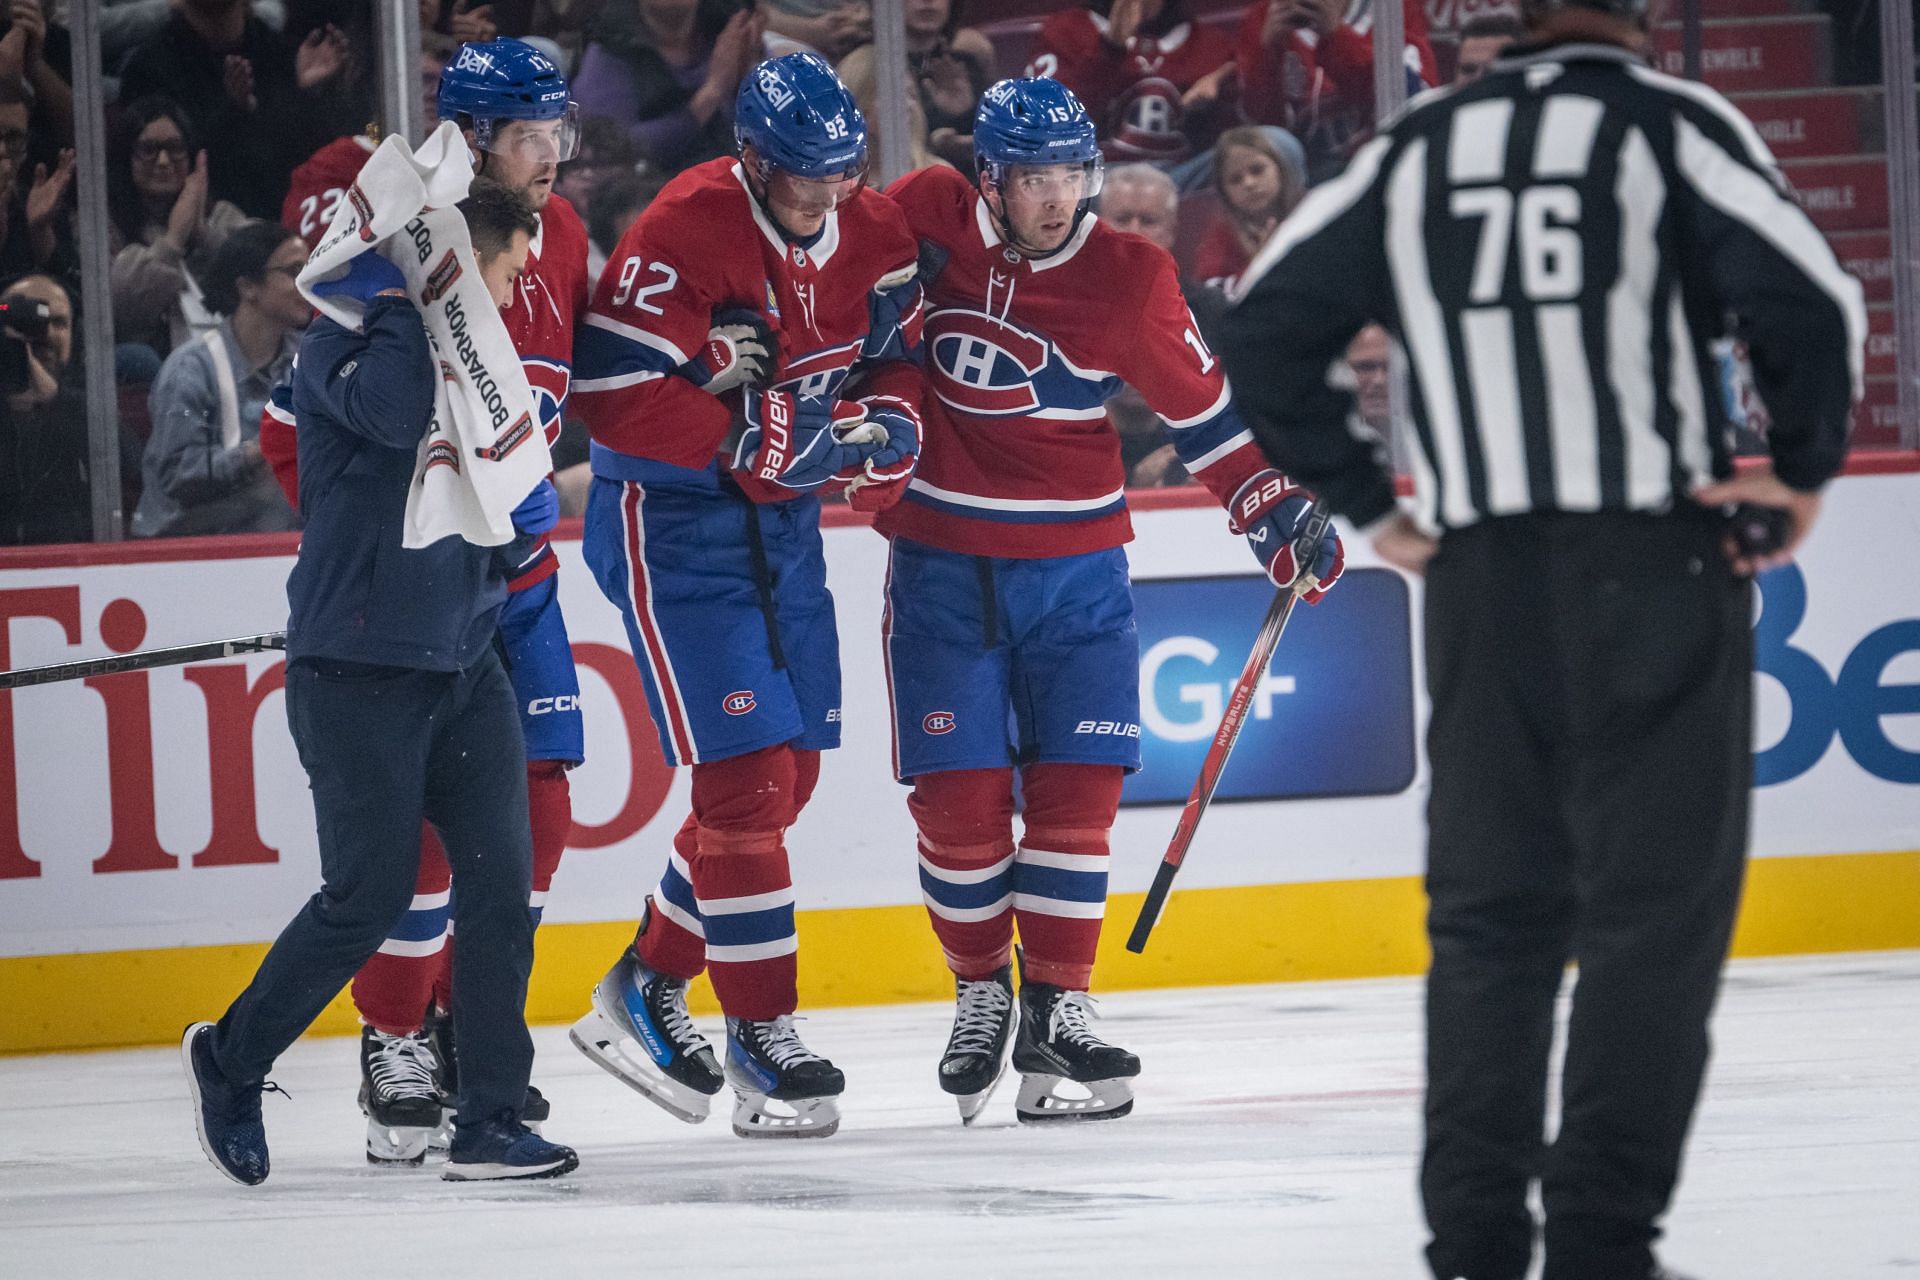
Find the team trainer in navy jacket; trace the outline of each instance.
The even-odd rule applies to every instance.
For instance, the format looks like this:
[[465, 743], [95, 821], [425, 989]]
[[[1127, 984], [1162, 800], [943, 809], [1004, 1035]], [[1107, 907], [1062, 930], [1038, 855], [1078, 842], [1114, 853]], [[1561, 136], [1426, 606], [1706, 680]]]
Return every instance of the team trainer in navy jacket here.
[[[491, 642], [506, 586], [491, 549], [449, 536], [417, 551], [402, 548], [402, 526], [418, 445], [431, 423], [438, 367], [399, 270], [374, 253], [363, 253], [343, 279], [322, 285], [367, 302], [361, 334], [317, 318], [304, 337], [294, 380], [303, 540], [290, 580], [286, 713], [313, 795], [324, 884], [276, 940], [252, 981], [218, 1023], [190, 1026], [182, 1042], [202, 1146], [216, 1165], [239, 1183], [258, 1184], [269, 1171], [259, 1103], [266, 1072], [378, 948], [412, 903], [423, 818], [436, 827], [458, 881], [453, 996], [461, 1091], [447, 1178], [549, 1177], [575, 1168], [575, 1154], [528, 1131], [521, 1120], [533, 1054], [523, 1010], [533, 951], [528, 904], [532, 853], [521, 733], [512, 690]], [[480, 181], [463, 205], [480, 268], [497, 301], [509, 295], [538, 224], [523, 197]]]

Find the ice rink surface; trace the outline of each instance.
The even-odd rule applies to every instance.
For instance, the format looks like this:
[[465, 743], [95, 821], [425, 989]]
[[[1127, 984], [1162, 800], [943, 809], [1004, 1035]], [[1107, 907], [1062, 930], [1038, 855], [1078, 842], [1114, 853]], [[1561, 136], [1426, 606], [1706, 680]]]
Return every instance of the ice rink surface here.
[[[577, 1054], [558, 1027], [538, 1028], [535, 1078], [555, 1104], [548, 1134], [581, 1150], [581, 1171], [555, 1183], [483, 1186], [442, 1184], [434, 1170], [378, 1171], [362, 1163], [355, 1041], [338, 1038], [300, 1043], [273, 1074], [294, 1098], [265, 1098], [274, 1175], [257, 1190], [227, 1183], [198, 1151], [175, 1049], [0, 1059], [0, 1276], [275, 1277], [751, 1275], [774, 1277], [1297, 1277], [1307, 1280], [1416, 1278], [1423, 1235], [1412, 1180], [1419, 1134], [1420, 988], [1412, 979], [1113, 994], [1100, 1030], [1145, 1059], [1136, 1115], [1114, 1123], [1042, 1128], [1016, 1125], [1009, 1079], [978, 1126], [964, 1131], [932, 1073], [950, 1013], [939, 1006], [820, 1011], [801, 1030], [850, 1076], [842, 1132], [827, 1141], [739, 1141], [728, 1130], [724, 1105], [700, 1128], [675, 1123]], [[1731, 968], [1717, 1019], [1717, 1053], [1663, 1256], [1706, 1280], [1853, 1280], [1920, 1275], [1920, 952], [1744, 962]]]

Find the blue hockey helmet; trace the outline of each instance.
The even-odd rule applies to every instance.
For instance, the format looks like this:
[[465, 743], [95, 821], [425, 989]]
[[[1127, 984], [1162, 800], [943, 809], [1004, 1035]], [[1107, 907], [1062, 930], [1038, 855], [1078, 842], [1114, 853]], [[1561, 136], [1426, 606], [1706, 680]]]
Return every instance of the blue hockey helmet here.
[[441, 73], [435, 107], [442, 121], [470, 117], [479, 151], [495, 151], [496, 123], [520, 120], [562, 122], [556, 135], [530, 135], [531, 143], [557, 163], [571, 159], [577, 150], [579, 133], [577, 108], [570, 99], [568, 83], [557, 67], [537, 48], [518, 39], [502, 38], [487, 42], [471, 42], [460, 46]]
[[1026, 244], [1015, 232], [1006, 211], [1005, 196], [1010, 184], [1016, 182], [1040, 192], [1065, 190], [1059, 185], [1067, 180], [1057, 173], [1012, 173], [1017, 168], [1040, 170], [1076, 165], [1080, 170], [1073, 229], [1077, 231], [1104, 183], [1104, 169], [1095, 124], [1077, 97], [1060, 81], [1043, 77], [1002, 79], [986, 90], [976, 114], [974, 130], [975, 159], [983, 194], [998, 193], [1001, 206], [988, 205], [1006, 241], [1036, 257], [1055, 252], [1072, 240], [1072, 231], [1062, 244], [1042, 251]]
[[742, 150], [751, 145], [759, 163], [761, 181], [771, 182], [774, 169], [810, 182], [864, 178], [868, 163], [868, 133], [866, 123], [852, 95], [828, 64], [815, 53], [795, 52], [759, 63], [741, 82], [735, 103], [735, 137]]

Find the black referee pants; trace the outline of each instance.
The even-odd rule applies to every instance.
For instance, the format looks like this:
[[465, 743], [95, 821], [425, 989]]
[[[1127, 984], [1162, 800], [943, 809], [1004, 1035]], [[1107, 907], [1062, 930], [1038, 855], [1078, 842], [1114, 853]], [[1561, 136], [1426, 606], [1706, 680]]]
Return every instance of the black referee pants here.
[[[1441, 1280], [1519, 1280], [1527, 1271], [1535, 1233], [1527, 1192], [1537, 1178], [1545, 1207], [1546, 1280], [1640, 1280], [1651, 1271], [1657, 1220], [1668, 1206], [1708, 1055], [1708, 1023], [1736, 911], [1744, 866], [1751, 776], [1751, 585], [1731, 574], [1718, 548], [1719, 522], [1701, 511], [1664, 516], [1535, 514], [1495, 519], [1446, 535], [1426, 574], [1426, 654], [1431, 695], [1428, 1040], [1422, 1197], [1433, 1236], [1427, 1259]], [[1568, 963], [1577, 965], [1556, 1139], [1545, 1142], [1545, 1109], [1556, 994]]]

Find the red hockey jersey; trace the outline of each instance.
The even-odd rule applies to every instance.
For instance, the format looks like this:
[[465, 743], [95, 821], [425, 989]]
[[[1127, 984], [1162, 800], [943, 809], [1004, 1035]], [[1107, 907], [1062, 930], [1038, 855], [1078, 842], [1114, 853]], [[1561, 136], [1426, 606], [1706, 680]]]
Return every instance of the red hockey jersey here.
[[1183, 21], [1161, 36], [1137, 36], [1123, 49], [1106, 40], [1107, 18], [1086, 8], [1057, 11], [1046, 19], [1039, 36], [1040, 52], [1026, 71], [1028, 75], [1053, 77], [1075, 92], [1099, 126], [1103, 152], [1109, 160], [1164, 162], [1185, 159], [1195, 144], [1187, 135], [1183, 96], [1194, 83], [1234, 59], [1233, 44], [1224, 34], [1201, 24]]
[[719, 310], [739, 307], [759, 312], [777, 337], [778, 354], [773, 387], [826, 398], [839, 394], [856, 362], [880, 354], [868, 349], [876, 287], [887, 277], [910, 277], [918, 249], [899, 210], [882, 195], [867, 189], [828, 216], [819, 237], [808, 247], [788, 243], [751, 195], [737, 159], [719, 157], [676, 176], [622, 237], [602, 274], [578, 346], [577, 409], [592, 430], [594, 474], [616, 479], [663, 479], [648, 463], [705, 471], [734, 421], [731, 406], [673, 371], [699, 353]]
[[341, 199], [377, 146], [375, 139], [364, 135], [336, 138], [320, 148], [293, 171], [281, 215], [282, 224], [302, 237], [311, 249], [316, 246], [331, 224]]
[[903, 501], [876, 519], [881, 531], [965, 554], [1031, 558], [1077, 554], [1117, 546], [1131, 539], [1120, 442], [1103, 405], [1129, 383], [1165, 421], [1176, 451], [1190, 472], [1226, 502], [1242, 481], [1267, 465], [1235, 410], [1218, 359], [1209, 351], [1180, 292], [1172, 256], [1139, 236], [1115, 231], [1089, 214], [1061, 252], [1031, 261], [1007, 246], [973, 186], [955, 170], [929, 167], [901, 179], [889, 191], [922, 243], [927, 381], [922, 454]]

